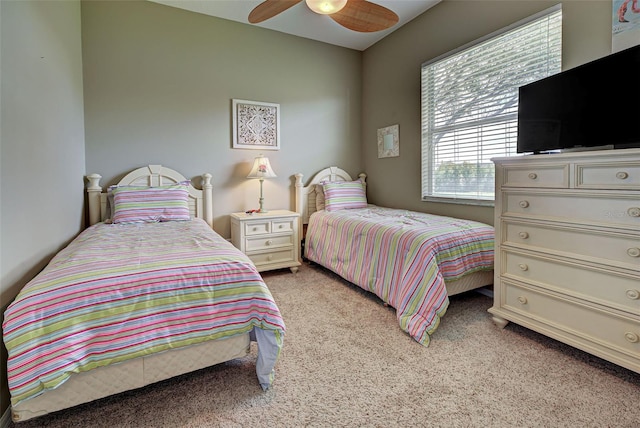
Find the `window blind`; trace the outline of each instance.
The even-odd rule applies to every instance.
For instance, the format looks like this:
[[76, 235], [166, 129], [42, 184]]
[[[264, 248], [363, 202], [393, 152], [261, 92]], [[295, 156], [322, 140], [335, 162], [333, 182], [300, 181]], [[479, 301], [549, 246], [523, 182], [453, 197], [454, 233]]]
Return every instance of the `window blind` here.
[[518, 87], [561, 71], [562, 17], [559, 5], [471, 44], [422, 65], [421, 78], [422, 170], [422, 199], [474, 203], [491, 203], [494, 198], [494, 166], [490, 159], [499, 156], [510, 156], [516, 154], [518, 97]]

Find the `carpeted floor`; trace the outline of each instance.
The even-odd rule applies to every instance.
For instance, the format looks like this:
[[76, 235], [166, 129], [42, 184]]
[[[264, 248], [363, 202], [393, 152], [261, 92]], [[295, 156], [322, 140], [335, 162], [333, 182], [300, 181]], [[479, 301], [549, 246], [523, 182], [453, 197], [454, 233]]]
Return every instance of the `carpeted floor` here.
[[287, 270], [265, 273], [264, 277], [284, 315], [287, 331], [274, 386], [263, 393], [255, 377], [255, 344], [247, 357], [112, 397], [17, 424], [15, 428], [48, 427], [446, 427], [637, 427], [640, 423], [640, 375], [513, 324], [501, 331], [493, 324], [487, 311], [492, 302], [490, 298], [474, 292], [452, 297], [450, 306], [428, 348], [422, 347], [399, 329], [393, 309], [382, 305], [378, 299], [319, 267], [304, 265], [295, 276]]

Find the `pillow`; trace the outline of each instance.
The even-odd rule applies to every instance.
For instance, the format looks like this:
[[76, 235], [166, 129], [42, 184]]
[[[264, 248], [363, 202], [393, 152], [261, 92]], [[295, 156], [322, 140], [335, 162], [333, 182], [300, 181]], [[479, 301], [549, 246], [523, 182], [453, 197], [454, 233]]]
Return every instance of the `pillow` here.
[[322, 183], [315, 186], [316, 196], [316, 211], [323, 210], [325, 209], [325, 196]]
[[364, 183], [359, 180], [348, 182], [327, 182], [323, 184], [323, 187], [325, 199], [325, 209], [328, 211], [335, 211], [344, 209], [363, 208], [367, 208], [367, 202]]
[[178, 221], [190, 220], [188, 201], [189, 194], [186, 185], [182, 184], [155, 187], [121, 186], [113, 189], [113, 223], [132, 223]]

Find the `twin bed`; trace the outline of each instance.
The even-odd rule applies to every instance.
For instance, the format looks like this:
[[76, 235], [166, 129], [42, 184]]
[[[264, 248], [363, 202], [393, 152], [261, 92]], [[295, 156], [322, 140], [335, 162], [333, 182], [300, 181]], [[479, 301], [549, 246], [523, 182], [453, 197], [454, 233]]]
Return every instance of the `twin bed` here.
[[350, 282], [375, 294], [386, 303], [395, 308], [400, 327], [419, 343], [428, 346], [432, 334], [436, 329], [449, 304], [448, 296], [493, 284], [494, 228], [479, 222], [410, 211], [379, 207], [368, 203], [366, 196], [366, 176], [362, 173], [356, 181], [345, 171], [337, 167], [329, 167], [316, 174], [307, 186], [303, 186], [303, 174], [296, 174], [296, 210], [301, 213], [302, 231], [306, 224], [305, 244], [305, 258], [331, 270]]
[[247, 355], [252, 340], [258, 343], [256, 374], [262, 389], [269, 388], [274, 378], [274, 367], [283, 343], [285, 325], [274, 299], [251, 260], [212, 230], [211, 175], [202, 176], [202, 190], [197, 189], [178, 172], [158, 165], [151, 165], [134, 170], [107, 192], [101, 191], [98, 174], [89, 176], [88, 191], [90, 226], [52, 259], [45, 269], [26, 285], [6, 311], [3, 326], [4, 341], [8, 351], [8, 377], [14, 421], [21, 421]]
[[[134, 170], [106, 192], [99, 186], [100, 175], [88, 175], [89, 227], [53, 258], [46, 268], [26, 285], [6, 311], [3, 326], [4, 341], [9, 352], [8, 373], [14, 421], [21, 421], [248, 355], [251, 340], [257, 342], [256, 375], [263, 389], [269, 388], [274, 378], [274, 368], [283, 344], [285, 325], [274, 299], [251, 260], [212, 230], [212, 187], [209, 173], [202, 176], [201, 190], [176, 171], [156, 164]], [[316, 174], [305, 187], [302, 174], [295, 174], [295, 204], [305, 231], [305, 258], [327, 268], [351, 282], [371, 292], [396, 309], [400, 327], [421, 344], [427, 345], [449, 303], [448, 296], [493, 284], [493, 228], [483, 223], [379, 207], [367, 203], [365, 175], [354, 181], [345, 170], [331, 166]]]

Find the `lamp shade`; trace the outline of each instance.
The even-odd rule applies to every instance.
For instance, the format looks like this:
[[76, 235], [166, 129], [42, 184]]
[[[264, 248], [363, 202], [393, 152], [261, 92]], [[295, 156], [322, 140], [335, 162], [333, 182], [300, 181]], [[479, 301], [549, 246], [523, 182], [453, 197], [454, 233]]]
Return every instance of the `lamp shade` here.
[[247, 177], [248, 178], [256, 179], [273, 178], [277, 177], [271, 166], [268, 158], [263, 156], [264, 155], [260, 155], [254, 159], [254, 162], [251, 170]]
[[332, 14], [338, 12], [346, 6], [347, 0], [306, 0], [306, 3], [310, 9], [316, 13], [325, 15]]

